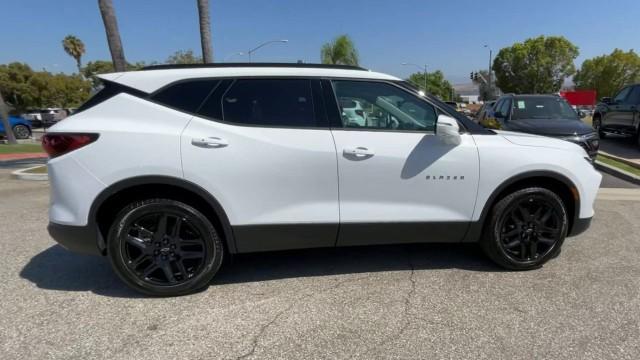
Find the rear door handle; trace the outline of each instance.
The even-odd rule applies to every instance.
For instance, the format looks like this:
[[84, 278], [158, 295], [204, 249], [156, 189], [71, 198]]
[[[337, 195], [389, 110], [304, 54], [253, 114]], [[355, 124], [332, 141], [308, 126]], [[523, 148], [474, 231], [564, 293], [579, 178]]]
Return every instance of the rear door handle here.
[[228, 146], [228, 141], [222, 138], [218, 137], [210, 137], [206, 138], [195, 138], [191, 140], [192, 145], [200, 147], [209, 148], [217, 148], [224, 147]]
[[361, 157], [368, 156], [374, 156], [375, 152], [371, 149], [369, 149], [365, 147], [349, 147], [343, 149], [343, 154], [345, 155], [358, 156], [363, 156]]

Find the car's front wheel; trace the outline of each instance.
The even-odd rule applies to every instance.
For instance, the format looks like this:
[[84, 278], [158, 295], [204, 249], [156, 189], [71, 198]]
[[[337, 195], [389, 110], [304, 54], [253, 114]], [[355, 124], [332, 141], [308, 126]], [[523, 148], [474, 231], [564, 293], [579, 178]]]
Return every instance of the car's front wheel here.
[[492, 209], [489, 220], [484, 232], [481, 244], [488, 256], [498, 264], [508, 269], [517, 270], [526, 270], [538, 268], [559, 253], [568, 230], [568, 219], [565, 205], [558, 195], [548, 189], [536, 187], [532, 187], [516, 191], [502, 198]]
[[596, 130], [597, 131], [600, 138], [604, 138], [606, 137], [606, 133], [602, 130], [602, 121], [600, 116], [598, 115], [593, 118], [592, 125], [595, 131]]
[[197, 291], [207, 286], [221, 266], [224, 252], [222, 242], [210, 220], [196, 209], [182, 202], [166, 199], [150, 199], [132, 203], [119, 212], [111, 227], [108, 238], [108, 252], [111, 263], [115, 271], [124, 282], [136, 290], [149, 295], [160, 296], [170, 296], [183, 295]]
[[13, 128], [13, 132], [16, 138], [19, 139], [27, 139], [30, 137], [31, 133], [28, 127], [24, 125], [15, 125]]

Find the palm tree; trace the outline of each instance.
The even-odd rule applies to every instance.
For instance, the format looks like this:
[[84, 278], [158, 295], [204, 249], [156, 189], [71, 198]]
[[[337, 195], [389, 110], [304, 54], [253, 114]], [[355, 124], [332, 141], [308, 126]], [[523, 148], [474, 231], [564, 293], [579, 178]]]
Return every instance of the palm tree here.
[[126, 62], [120, 36], [114, 9], [111, 0], [98, 0], [99, 7], [104, 24], [108, 43], [115, 71], [122, 72], [126, 70]]
[[335, 38], [332, 42], [324, 44], [321, 50], [321, 60], [323, 64], [328, 64], [351, 65], [357, 66], [359, 62], [358, 54], [354, 44], [348, 35], [341, 35]]
[[0, 117], [5, 130], [5, 136], [10, 144], [16, 144], [17, 142], [9, 121], [7, 106], [3, 99], [1, 92], [0, 95]]
[[85, 45], [80, 39], [75, 36], [71, 35], [67, 35], [62, 42], [63, 47], [66, 53], [76, 60], [77, 65], [79, 74], [82, 76], [82, 66], [81, 59], [85, 52]]
[[209, 7], [209, 0], [197, 0], [197, 4], [199, 16], [199, 20], [201, 40], [202, 54], [204, 63], [213, 63], [213, 54], [211, 32], [210, 16]]

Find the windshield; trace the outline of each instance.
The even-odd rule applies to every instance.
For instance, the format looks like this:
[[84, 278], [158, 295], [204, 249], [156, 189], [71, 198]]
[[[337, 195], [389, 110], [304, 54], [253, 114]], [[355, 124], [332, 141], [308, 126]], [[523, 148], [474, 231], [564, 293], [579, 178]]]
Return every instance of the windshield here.
[[577, 120], [579, 119], [578, 115], [565, 100], [559, 97], [527, 97], [523, 98], [515, 98], [513, 104], [513, 111], [511, 119], [515, 120], [530, 119], [546, 119], [569, 120]]

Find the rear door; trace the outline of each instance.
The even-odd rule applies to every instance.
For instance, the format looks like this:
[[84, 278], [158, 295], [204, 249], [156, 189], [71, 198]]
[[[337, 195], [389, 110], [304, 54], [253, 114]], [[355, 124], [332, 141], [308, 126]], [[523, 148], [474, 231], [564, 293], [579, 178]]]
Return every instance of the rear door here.
[[[447, 145], [435, 135], [434, 129], [439, 110], [425, 100], [388, 82], [348, 80], [323, 81], [323, 90], [328, 89], [329, 94], [326, 98], [328, 113], [332, 119], [332, 130], [338, 154], [340, 201], [340, 227], [338, 245], [382, 244], [416, 242], [456, 242], [461, 240], [472, 217], [479, 177], [479, 160], [474, 140], [470, 134], [462, 134], [462, 143], [458, 145]], [[343, 115], [338, 107], [345, 99], [355, 100], [362, 104], [367, 120], [366, 127], [355, 124]]]
[[226, 212], [233, 228], [238, 252], [330, 246], [335, 244], [339, 220], [336, 148], [324, 115], [324, 108], [320, 107], [314, 98], [320, 88], [317, 80], [294, 78], [283, 79], [275, 78], [242, 78], [233, 80], [223, 80], [208, 96], [183, 133], [181, 142], [184, 177], [203, 187], [219, 201]]

